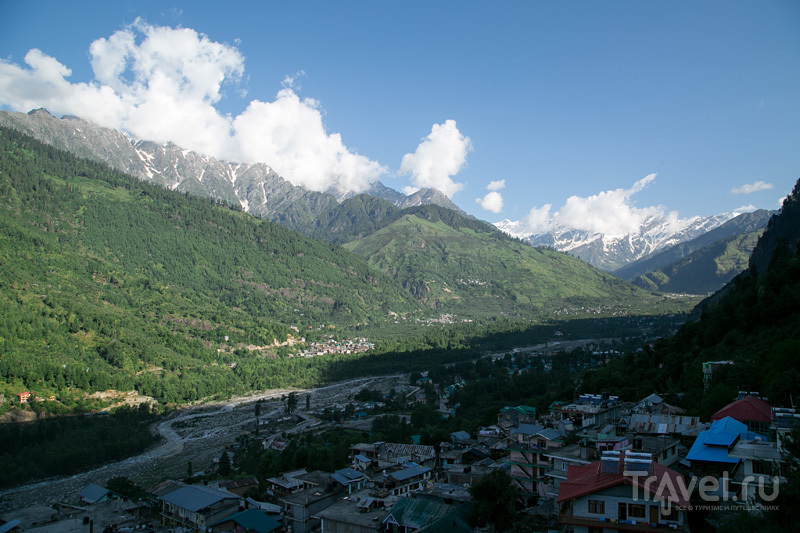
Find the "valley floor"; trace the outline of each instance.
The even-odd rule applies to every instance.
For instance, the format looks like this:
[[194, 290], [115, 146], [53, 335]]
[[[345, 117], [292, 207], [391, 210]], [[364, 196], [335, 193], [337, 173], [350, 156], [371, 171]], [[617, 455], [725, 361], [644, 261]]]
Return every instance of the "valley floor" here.
[[[69, 477], [55, 478], [28, 484], [0, 492], [0, 513], [39, 504], [44, 505], [71, 500], [82, 488], [91, 483], [103, 485], [112, 477], [123, 476], [147, 488], [167, 478], [183, 478], [186, 474], [190, 460], [196, 473], [211, 465], [225, 447], [233, 443], [236, 436], [243, 432], [243, 427], [255, 423], [254, 406], [256, 401], [263, 400], [261, 416], [262, 426], [268, 421], [267, 427], [275, 426], [275, 422], [286, 415], [281, 398], [289, 390], [275, 390], [257, 395], [180, 410], [155, 425], [153, 429], [161, 435], [162, 443], [142, 454]], [[407, 377], [395, 375], [351, 380], [309, 390], [295, 390], [300, 397], [297, 414], [303, 419], [292, 427], [281, 427], [276, 431], [292, 433], [306, 429], [319, 422], [304, 414], [305, 396], [311, 394], [311, 409], [320, 410], [343, 402], [362, 388], [380, 389], [400, 388], [401, 383], [407, 383]]]

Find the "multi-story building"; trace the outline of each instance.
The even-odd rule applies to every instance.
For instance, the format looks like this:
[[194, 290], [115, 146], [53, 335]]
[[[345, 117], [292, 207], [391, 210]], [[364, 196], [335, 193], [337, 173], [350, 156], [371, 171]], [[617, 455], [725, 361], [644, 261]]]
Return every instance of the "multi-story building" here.
[[561, 482], [557, 501], [559, 505], [558, 522], [572, 528], [575, 533], [626, 531], [635, 531], [656, 533], [668, 530], [688, 531], [685, 509], [689, 508], [689, 501], [682, 495], [683, 479], [678, 473], [651, 460], [645, 453], [610, 451], [605, 452], [601, 460], [589, 464], [569, 467], [567, 479]]
[[185, 486], [159, 497], [162, 505], [162, 521], [164, 525], [176, 526], [203, 531], [209, 526], [234, 514], [239, 511], [240, 497], [234, 494], [205, 486]]
[[552, 467], [552, 462], [546, 453], [564, 445], [562, 441], [563, 434], [553, 429], [538, 426], [520, 425], [507, 439], [507, 457], [500, 461], [511, 465], [510, 475], [517, 487], [522, 497], [535, 497], [547, 498], [547, 490], [548, 480], [545, 475], [546, 471]]

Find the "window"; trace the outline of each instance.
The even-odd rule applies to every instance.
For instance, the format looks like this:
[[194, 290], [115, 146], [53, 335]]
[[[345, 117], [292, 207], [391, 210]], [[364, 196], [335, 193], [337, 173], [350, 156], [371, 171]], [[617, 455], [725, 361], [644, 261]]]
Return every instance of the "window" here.
[[673, 505], [663, 504], [663, 502], [660, 511], [662, 519], [666, 521], [679, 521], [680, 519], [679, 511], [676, 505], [672, 504]]
[[763, 474], [770, 475], [773, 473], [772, 464], [766, 461], [753, 461], [752, 470], [754, 474]]
[[588, 512], [594, 514], [604, 514], [605, 512], [604, 506], [605, 502], [598, 500], [588, 500]]
[[646, 518], [646, 512], [645, 505], [639, 504], [629, 504], [628, 509], [628, 516], [632, 518]]

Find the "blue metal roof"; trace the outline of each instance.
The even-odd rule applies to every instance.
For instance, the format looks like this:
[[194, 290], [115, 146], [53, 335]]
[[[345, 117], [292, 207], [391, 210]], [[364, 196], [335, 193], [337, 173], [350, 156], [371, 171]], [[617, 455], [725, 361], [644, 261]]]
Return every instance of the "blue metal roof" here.
[[752, 434], [747, 429], [746, 425], [730, 417], [726, 417], [712, 423], [709, 429], [700, 433], [691, 448], [686, 458], [691, 461], [702, 461], [734, 464], [739, 462], [738, 459], [729, 457], [728, 453], [731, 446], [742, 437], [747, 438]]
[[0, 526], [0, 533], [6, 533], [10, 531], [16, 527], [21, 525], [21, 520], [17, 519], [13, 519]]
[[205, 486], [186, 486], [160, 497], [159, 499], [187, 510], [194, 512], [225, 499], [240, 499], [237, 495], [215, 489]]

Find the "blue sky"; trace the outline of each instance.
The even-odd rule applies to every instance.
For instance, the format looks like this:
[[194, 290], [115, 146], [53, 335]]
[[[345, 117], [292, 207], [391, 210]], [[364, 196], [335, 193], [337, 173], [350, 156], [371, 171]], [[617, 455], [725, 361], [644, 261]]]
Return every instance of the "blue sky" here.
[[[745, 206], [774, 209], [800, 176], [800, 6], [796, 1], [750, 2], [463, 2], [52, 2], [4, 0], [0, 7], [0, 106], [21, 111], [39, 102], [56, 114], [74, 113], [126, 129], [140, 137], [157, 137], [233, 159], [262, 159], [291, 180], [313, 188], [357, 189], [375, 178], [398, 190], [433, 184], [445, 190], [462, 209], [484, 220], [527, 220], [532, 228], [559, 217], [562, 223], [580, 224], [580, 217], [602, 220], [622, 212], [626, 221], [649, 214], [675, 212], [682, 218], [726, 212]], [[206, 58], [205, 70], [159, 92], [154, 78], [159, 72], [182, 76], [192, 61], [153, 68], [149, 63], [182, 54]], [[113, 70], [120, 47], [89, 50], [98, 39], [111, 44], [113, 35], [130, 37], [127, 67], [136, 57], [142, 70]], [[39, 48], [37, 67], [26, 62], [26, 53]]]

